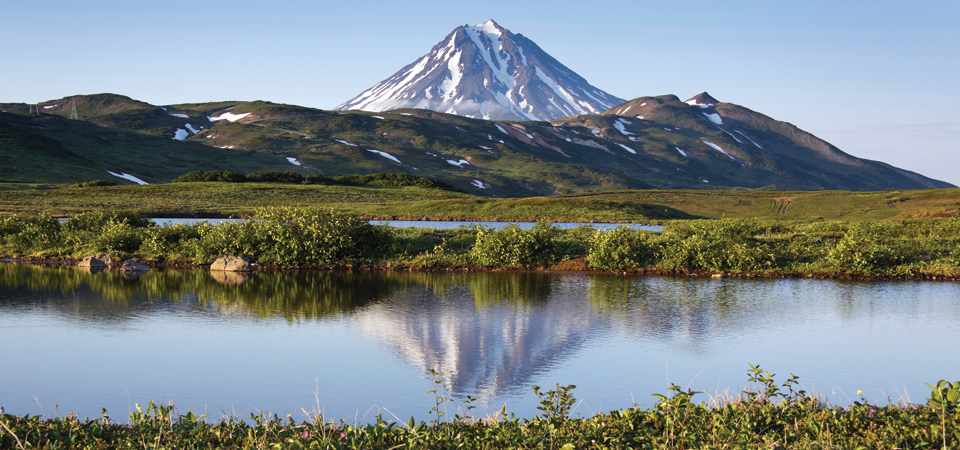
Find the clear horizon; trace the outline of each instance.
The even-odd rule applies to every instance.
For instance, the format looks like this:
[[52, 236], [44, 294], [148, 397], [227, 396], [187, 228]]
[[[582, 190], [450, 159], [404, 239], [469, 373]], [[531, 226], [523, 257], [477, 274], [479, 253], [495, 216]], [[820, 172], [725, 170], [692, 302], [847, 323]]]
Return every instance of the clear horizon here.
[[457, 6], [435, 1], [384, 3], [371, 1], [331, 5], [297, 1], [265, 3], [246, 1], [195, 4], [181, 1], [147, 4], [103, 0], [80, 3], [58, 1], [5, 4], [0, 33], [8, 44], [0, 49], [0, 102], [41, 102], [75, 94], [116, 93], [158, 105], [233, 100], [262, 100], [331, 109], [386, 78], [424, 54], [458, 25], [481, 23], [491, 18], [507, 29], [530, 38], [552, 56], [597, 87], [626, 100], [647, 95], [675, 94], [683, 100], [705, 90], [721, 101], [735, 103], [795, 125], [860, 158], [880, 161], [960, 186], [960, 26], [960, 3], [941, 0], [912, 5], [889, 1], [807, 2], [800, 4], [677, 2], [664, 5], [635, 2], [599, 2], [586, 11], [579, 2], [492, 2]]

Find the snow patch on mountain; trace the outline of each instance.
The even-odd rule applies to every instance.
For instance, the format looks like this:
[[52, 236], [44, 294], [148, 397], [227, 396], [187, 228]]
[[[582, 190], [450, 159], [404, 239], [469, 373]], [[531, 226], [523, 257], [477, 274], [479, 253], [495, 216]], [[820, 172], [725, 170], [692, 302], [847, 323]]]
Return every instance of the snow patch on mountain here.
[[702, 143], [703, 142], [712, 148], [724, 154], [734, 160], [736, 159], [731, 155], [725, 151], [719, 146], [711, 142], [704, 140], [701, 139]]
[[173, 139], [181, 141], [184, 141], [189, 135], [190, 134], [186, 131], [188, 130], [180, 129], [178, 128], [175, 132]]
[[401, 161], [389, 153], [374, 149], [367, 149], [368, 152], [370, 152], [378, 154], [383, 157], [394, 161], [402, 164]]
[[738, 130], [733, 130], [736, 132], [740, 134], [744, 137], [751, 141], [755, 146], [761, 149], [763, 148], [758, 144], [751, 138], [742, 132]]
[[461, 167], [464, 165], [468, 165], [471, 163], [465, 159], [461, 159], [459, 160], [446, 160], [448, 163], [456, 166]]
[[718, 126], [719, 129], [729, 135], [735, 140], [739, 143], [743, 144], [743, 143], [739, 138], [723, 128]]
[[618, 143], [616, 144], [633, 154], [637, 154], [637, 152], [631, 148], [621, 143]]
[[244, 118], [250, 115], [252, 113], [234, 114], [229, 112], [225, 112], [220, 115], [216, 117], [206, 116], [211, 122], [215, 121], [226, 120], [230, 122], [234, 122]]
[[529, 139], [533, 140], [534, 138], [532, 135], [517, 127], [517, 126], [512, 125], [510, 126], [526, 136]]
[[356, 147], [357, 145], [344, 140], [334, 138], [333, 140], [346, 145]]
[[675, 146], [675, 148], [682, 156], [687, 157], [686, 151], [685, 153], [681, 148], [680, 150], [680, 148]]
[[123, 172], [119, 173], [120, 174], [107, 170], [108, 173], [113, 176], [129, 180], [134, 182], [140, 185], [146, 185], [150, 183], [148, 183], [132, 175]]
[[712, 122], [715, 124], [719, 125], [723, 123], [721, 118], [719, 114], [715, 113], [701, 113], [705, 116]]

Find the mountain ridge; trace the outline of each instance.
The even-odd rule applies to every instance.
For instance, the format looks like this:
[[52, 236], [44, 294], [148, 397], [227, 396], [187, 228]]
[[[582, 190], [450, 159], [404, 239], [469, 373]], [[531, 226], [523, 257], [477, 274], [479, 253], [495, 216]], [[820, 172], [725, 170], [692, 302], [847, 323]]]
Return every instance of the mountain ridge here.
[[[253, 171], [252, 161], [274, 161], [264, 169], [320, 172], [328, 176], [381, 173], [405, 173], [437, 179], [477, 195], [511, 197], [569, 194], [593, 190], [648, 189], [736, 189], [847, 190], [917, 189], [954, 186], [885, 164], [855, 157], [798, 128], [736, 104], [690, 105], [674, 95], [635, 98], [602, 112], [546, 121], [480, 120], [424, 109], [400, 109], [387, 112], [333, 111], [260, 101], [231, 101], [143, 107], [162, 111], [165, 137], [149, 137], [168, 161], [192, 157], [192, 170], [224, 170]], [[113, 146], [129, 148], [136, 139], [123, 139], [118, 135], [147, 137], [142, 130], [117, 130], [82, 121], [66, 120], [71, 108], [51, 108], [39, 118], [56, 118], [89, 134], [78, 147], [75, 134], [39, 134], [37, 138], [51, 138], [83, 157]], [[185, 173], [146, 167], [122, 153], [124, 163], [112, 166], [151, 182], [163, 182]], [[17, 133], [34, 133], [25, 104], [0, 104], [0, 108], [18, 112], [2, 118], [21, 118]], [[228, 168], [229, 161], [212, 153], [229, 151], [238, 162], [249, 155], [244, 169]], [[103, 114], [90, 109], [79, 116], [93, 119], [116, 113], [105, 100]], [[60, 167], [67, 162], [48, 155], [39, 167]], [[60, 181], [86, 181], [90, 178], [74, 180], [81, 172], [62, 170]], [[0, 127], [0, 159], [9, 150], [8, 137]], [[18, 146], [14, 158], [26, 159], [30, 153]], [[125, 123], [123, 113], [110, 119]], [[117, 96], [117, 102], [126, 102], [127, 97]], [[4, 179], [16, 179], [16, 175], [5, 174]]]

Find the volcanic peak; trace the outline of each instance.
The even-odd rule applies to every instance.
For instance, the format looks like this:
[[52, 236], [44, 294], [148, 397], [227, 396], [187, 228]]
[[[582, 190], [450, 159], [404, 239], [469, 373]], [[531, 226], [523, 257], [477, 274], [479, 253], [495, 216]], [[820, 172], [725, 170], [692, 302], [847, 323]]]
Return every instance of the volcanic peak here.
[[705, 91], [683, 102], [692, 105], [697, 105], [703, 107], [715, 106], [721, 102], [711, 96]]

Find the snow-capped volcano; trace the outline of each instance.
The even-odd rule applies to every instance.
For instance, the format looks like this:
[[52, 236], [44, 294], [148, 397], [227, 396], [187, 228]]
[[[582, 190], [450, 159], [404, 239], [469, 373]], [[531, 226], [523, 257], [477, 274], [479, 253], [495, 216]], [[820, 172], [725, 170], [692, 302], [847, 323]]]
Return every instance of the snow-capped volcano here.
[[599, 113], [625, 101], [597, 88], [550, 56], [532, 41], [501, 27], [493, 19], [482, 24], [458, 27], [428, 53], [390, 77], [336, 108], [340, 110], [356, 109], [370, 111], [383, 111], [401, 108], [421, 108], [475, 118], [506, 120], [549, 120], [576, 115]]

